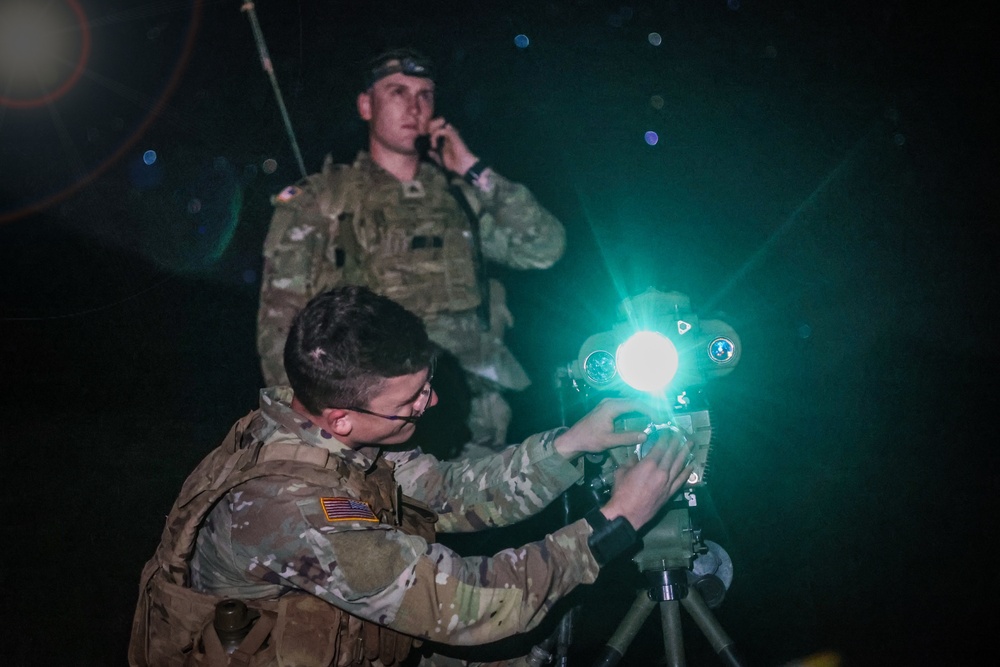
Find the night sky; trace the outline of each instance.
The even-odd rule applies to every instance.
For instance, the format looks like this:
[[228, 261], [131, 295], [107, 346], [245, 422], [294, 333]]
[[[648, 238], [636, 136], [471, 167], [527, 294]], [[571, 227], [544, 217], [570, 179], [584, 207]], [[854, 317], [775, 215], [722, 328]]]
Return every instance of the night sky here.
[[[367, 137], [354, 109], [360, 63], [388, 47], [408, 44], [429, 54], [439, 66], [438, 107], [478, 155], [531, 190], [568, 228], [568, 254], [549, 271], [522, 273], [497, 268], [517, 322], [507, 339], [535, 382], [512, 400], [515, 439], [560, 423], [553, 378], [590, 334], [611, 328], [619, 300], [652, 287], [686, 293], [699, 315], [728, 321], [742, 337], [743, 357], [734, 372], [705, 386], [715, 430], [705, 529], [734, 560], [734, 584], [716, 614], [751, 666], [776, 666], [823, 651], [836, 652], [846, 665], [975, 665], [991, 652], [997, 624], [995, 437], [987, 423], [996, 413], [997, 207], [997, 78], [990, 68], [988, 11], [956, 3], [675, 0], [663, 2], [356, 2], [259, 0], [256, 10], [306, 169], [316, 172], [326, 154], [348, 162]], [[0, 612], [6, 636], [4, 665], [119, 665], [124, 659], [140, 569], [157, 544], [163, 520], [186, 474], [256, 402], [260, 378], [254, 343], [261, 249], [275, 193], [302, 176], [240, 1], [48, 0], [54, 42], [9, 27], [20, 2], [0, 0], [0, 417], [6, 477], [0, 508]], [[588, 665], [632, 602], [636, 572], [624, 561], [579, 595], [574, 664]], [[541, 537], [552, 516], [518, 529], [453, 545], [471, 555]], [[655, 665], [663, 642], [652, 617], [623, 664]], [[719, 665], [685, 616], [689, 664]], [[30, 77], [23, 76], [34, 51], [49, 55]]]

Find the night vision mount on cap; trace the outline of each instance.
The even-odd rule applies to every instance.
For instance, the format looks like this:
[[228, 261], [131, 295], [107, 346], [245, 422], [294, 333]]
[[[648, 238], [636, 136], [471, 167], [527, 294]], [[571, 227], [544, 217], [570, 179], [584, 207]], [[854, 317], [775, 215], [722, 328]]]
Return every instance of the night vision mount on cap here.
[[365, 70], [364, 90], [368, 90], [379, 80], [396, 73], [402, 73], [406, 75], [434, 80], [433, 64], [431, 60], [416, 50], [405, 48], [389, 50], [370, 60]]

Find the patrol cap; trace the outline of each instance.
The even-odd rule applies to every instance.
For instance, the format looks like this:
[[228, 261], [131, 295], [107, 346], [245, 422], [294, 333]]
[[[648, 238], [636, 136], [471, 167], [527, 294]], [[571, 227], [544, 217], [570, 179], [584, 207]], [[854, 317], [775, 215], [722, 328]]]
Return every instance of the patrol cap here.
[[364, 90], [368, 90], [379, 80], [396, 73], [401, 72], [406, 75], [434, 80], [433, 64], [430, 59], [414, 49], [406, 48], [400, 48], [387, 51], [377, 56], [368, 62], [364, 71]]

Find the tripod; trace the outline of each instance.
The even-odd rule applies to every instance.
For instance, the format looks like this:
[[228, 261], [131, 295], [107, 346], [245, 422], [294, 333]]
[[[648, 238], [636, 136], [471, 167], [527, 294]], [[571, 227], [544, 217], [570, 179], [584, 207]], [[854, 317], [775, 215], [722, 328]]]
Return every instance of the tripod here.
[[[744, 667], [733, 646], [733, 642], [712, 614], [710, 607], [720, 603], [729, 583], [726, 576], [716, 576], [717, 567], [700, 567], [704, 555], [720, 560], [710, 547], [716, 545], [702, 541], [691, 520], [691, 508], [697, 508], [697, 491], [692, 486], [683, 492], [682, 499], [668, 504], [657, 521], [643, 537], [643, 547], [633, 559], [649, 586], [639, 591], [633, 604], [593, 667], [612, 667], [620, 661], [652, 610], [659, 605], [667, 667], [685, 667], [680, 607], [684, 607], [726, 666]], [[700, 394], [683, 394], [685, 401], [676, 406], [672, 418], [695, 441], [698, 466], [688, 483], [702, 486], [712, 430], [707, 406]], [[532, 667], [543, 665], [555, 657], [557, 667], [566, 667], [568, 646], [572, 641], [574, 608], [562, 618], [556, 632], [533, 651], [529, 663]], [[556, 370], [555, 378], [560, 416], [564, 425], [568, 423], [567, 397], [579, 392], [581, 388], [567, 368]], [[600, 502], [603, 494], [610, 492], [611, 482], [601, 474], [589, 482], [590, 500]], [[621, 430], [641, 430], [648, 420], [640, 418], [622, 418]], [[563, 494], [563, 523], [569, 523], [573, 517], [568, 496]], [[728, 562], [728, 555], [719, 547], [722, 556]], [[689, 583], [689, 574], [693, 575], [693, 584]]]
[[[664, 508], [662, 515], [643, 538], [643, 548], [632, 558], [649, 585], [638, 591], [635, 600], [595, 663], [593, 667], [613, 667], [619, 663], [654, 608], [659, 607], [665, 654], [665, 663], [669, 667], [686, 667], [680, 607], [685, 609], [726, 667], [745, 667], [731, 639], [710, 610], [721, 602], [732, 577], [731, 562], [723, 549], [714, 543], [701, 540], [691, 521], [690, 508], [698, 506], [694, 489], [683, 492], [683, 499]], [[556, 667], [566, 667], [569, 646], [572, 642], [574, 615], [579, 609], [573, 607], [561, 620], [555, 632], [546, 640], [533, 649], [529, 661], [531, 667], [549, 665], [553, 659]], [[564, 511], [570, 512], [564, 495]]]
[[687, 506], [670, 509], [644, 538], [644, 547], [633, 559], [649, 583], [649, 589], [639, 590], [632, 606], [607, 644], [594, 667], [612, 667], [619, 662], [652, 610], [659, 605], [666, 663], [670, 667], [685, 667], [685, 660], [680, 607], [684, 607], [727, 667], [744, 667], [743, 663], [735, 651], [734, 643], [715, 618], [701, 591], [714, 598], [724, 593], [725, 585], [717, 576], [709, 575], [689, 586], [688, 574], [696, 540], [692, 530]]

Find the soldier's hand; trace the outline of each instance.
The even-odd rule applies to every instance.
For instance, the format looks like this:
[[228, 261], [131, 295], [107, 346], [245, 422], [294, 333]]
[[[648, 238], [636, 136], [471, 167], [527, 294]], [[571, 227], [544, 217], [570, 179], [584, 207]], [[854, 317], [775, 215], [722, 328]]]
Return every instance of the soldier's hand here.
[[[448, 170], [462, 176], [479, 160], [467, 147], [457, 130], [442, 117], [437, 117], [429, 121], [427, 129], [430, 136], [432, 149], [429, 154], [432, 159]], [[440, 150], [436, 149], [440, 145]]]
[[610, 520], [623, 515], [637, 531], [654, 517], [660, 509], [683, 485], [690, 475], [693, 465], [690, 455], [695, 442], [673, 432], [669, 438], [661, 437], [642, 460], [628, 468], [617, 470], [612, 497], [600, 511]]
[[655, 407], [640, 399], [603, 399], [596, 407], [570, 428], [556, 438], [554, 445], [559, 453], [570, 459], [580, 454], [601, 452], [614, 447], [623, 446], [634, 446], [645, 442], [646, 434], [640, 431], [616, 431], [614, 421], [625, 413], [640, 413], [650, 416], [656, 414]]

